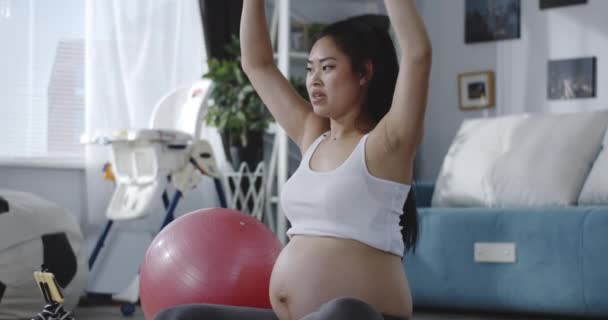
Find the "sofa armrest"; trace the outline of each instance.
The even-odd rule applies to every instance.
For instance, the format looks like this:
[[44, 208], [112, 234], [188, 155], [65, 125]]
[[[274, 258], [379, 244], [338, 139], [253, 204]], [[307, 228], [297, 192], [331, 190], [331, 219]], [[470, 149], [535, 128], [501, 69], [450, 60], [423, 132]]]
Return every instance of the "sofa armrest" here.
[[412, 187], [416, 199], [416, 203], [417, 207], [431, 207], [431, 203], [433, 192], [434, 192], [435, 184], [431, 182], [415, 182]]

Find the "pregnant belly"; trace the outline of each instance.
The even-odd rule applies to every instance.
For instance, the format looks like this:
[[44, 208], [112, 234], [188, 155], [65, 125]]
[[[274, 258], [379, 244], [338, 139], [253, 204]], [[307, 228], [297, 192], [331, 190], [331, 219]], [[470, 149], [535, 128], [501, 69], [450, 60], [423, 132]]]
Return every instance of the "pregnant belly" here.
[[282, 251], [274, 266], [270, 283], [270, 297], [273, 308], [281, 320], [296, 320], [318, 309], [323, 303], [338, 297], [347, 296], [360, 299], [373, 305], [378, 311], [396, 316], [409, 317], [411, 313], [411, 299], [409, 288], [400, 257], [380, 251], [355, 241], [326, 237], [295, 236]]

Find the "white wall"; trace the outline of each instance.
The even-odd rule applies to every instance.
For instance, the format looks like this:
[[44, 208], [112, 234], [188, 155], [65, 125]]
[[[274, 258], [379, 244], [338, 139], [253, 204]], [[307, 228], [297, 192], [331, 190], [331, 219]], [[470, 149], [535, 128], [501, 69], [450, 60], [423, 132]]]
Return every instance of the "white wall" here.
[[0, 166], [0, 189], [7, 189], [21, 191], [35, 194], [43, 198], [58, 204], [74, 215], [83, 228], [86, 222], [83, 218], [86, 211], [86, 203], [84, 191], [84, 175], [82, 170], [74, 169], [46, 168], [8, 166]]
[[[608, 72], [608, 1], [602, 0], [589, 0], [587, 4], [544, 10], [539, 10], [539, 0], [521, 0], [521, 38], [494, 42], [470, 44], [464, 44], [464, 22], [465, 0], [432, 0], [419, 2], [419, 8], [426, 24], [433, 46], [433, 65], [426, 120], [424, 141], [419, 153], [417, 164], [417, 180], [422, 181], [435, 181], [443, 159], [462, 120], [469, 118], [486, 117], [527, 112], [532, 113], [573, 112], [608, 108], [607, 82]], [[555, 101], [546, 98], [548, 60], [573, 58], [594, 55], [597, 59], [596, 98]], [[496, 108], [474, 111], [460, 111], [458, 102], [457, 77], [459, 73], [492, 69], [496, 75]]]

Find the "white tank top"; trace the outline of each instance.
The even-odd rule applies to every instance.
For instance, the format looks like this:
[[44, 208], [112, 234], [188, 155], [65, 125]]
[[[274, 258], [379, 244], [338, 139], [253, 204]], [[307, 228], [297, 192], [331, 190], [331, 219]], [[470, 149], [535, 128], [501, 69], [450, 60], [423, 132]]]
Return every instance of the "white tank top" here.
[[288, 237], [299, 234], [304, 235], [329, 236], [356, 240], [383, 251], [389, 252], [403, 257], [404, 248], [399, 221], [410, 186], [372, 176], [368, 170], [365, 160], [365, 145], [368, 135], [364, 135], [345, 162], [334, 170], [321, 172], [312, 170], [310, 166], [310, 159], [318, 146], [329, 133], [325, 133], [314, 141], [305, 153], [298, 168], [284, 186], [281, 195], [281, 206], [292, 226], [287, 232]]

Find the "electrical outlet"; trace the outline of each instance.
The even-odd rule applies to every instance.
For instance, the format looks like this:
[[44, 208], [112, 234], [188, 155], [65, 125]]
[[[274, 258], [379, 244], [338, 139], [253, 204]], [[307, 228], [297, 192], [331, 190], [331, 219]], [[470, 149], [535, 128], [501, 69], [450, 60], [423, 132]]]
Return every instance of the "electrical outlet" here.
[[516, 263], [516, 247], [515, 243], [501, 243], [476, 242], [474, 245], [474, 261], [478, 263]]

